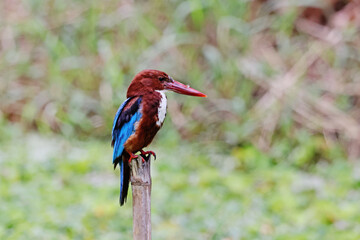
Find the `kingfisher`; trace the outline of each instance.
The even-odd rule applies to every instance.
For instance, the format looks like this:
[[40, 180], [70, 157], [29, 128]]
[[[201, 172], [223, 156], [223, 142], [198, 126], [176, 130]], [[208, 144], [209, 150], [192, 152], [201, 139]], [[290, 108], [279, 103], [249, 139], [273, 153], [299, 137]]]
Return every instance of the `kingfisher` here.
[[121, 206], [126, 202], [130, 178], [130, 164], [132, 160], [138, 158], [137, 152], [140, 152], [140, 156], [149, 156], [150, 153], [156, 160], [156, 154], [152, 151], [144, 151], [143, 148], [147, 147], [152, 141], [156, 134], [162, 126], [167, 113], [167, 98], [165, 94], [167, 90], [186, 95], [201, 97], [206, 97], [206, 95], [188, 86], [176, 81], [164, 72], [158, 70], [148, 69], [140, 72], [135, 76], [127, 90], [127, 98], [118, 109], [114, 119], [112, 131], [113, 163], [115, 169], [117, 165], [120, 165], [120, 197], [119, 201]]

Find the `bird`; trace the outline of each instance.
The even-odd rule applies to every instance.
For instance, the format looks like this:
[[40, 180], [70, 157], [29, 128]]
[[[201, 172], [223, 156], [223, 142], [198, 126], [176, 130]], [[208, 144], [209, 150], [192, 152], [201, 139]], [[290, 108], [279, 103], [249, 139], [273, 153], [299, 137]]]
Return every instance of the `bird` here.
[[144, 151], [143, 148], [147, 147], [152, 141], [154, 137], [164, 123], [167, 111], [167, 98], [165, 94], [166, 91], [172, 91], [181, 94], [199, 97], [206, 97], [205, 94], [175, 80], [163, 71], [151, 69], [146, 69], [135, 75], [128, 88], [126, 98], [117, 111], [113, 122], [112, 133], [113, 161], [114, 169], [120, 164], [120, 193], [119, 202], [121, 207], [126, 201], [130, 178], [130, 164], [132, 160], [138, 158], [137, 152], [140, 152], [140, 156], [153, 155], [156, 160], [156, 154], [152, 151]]

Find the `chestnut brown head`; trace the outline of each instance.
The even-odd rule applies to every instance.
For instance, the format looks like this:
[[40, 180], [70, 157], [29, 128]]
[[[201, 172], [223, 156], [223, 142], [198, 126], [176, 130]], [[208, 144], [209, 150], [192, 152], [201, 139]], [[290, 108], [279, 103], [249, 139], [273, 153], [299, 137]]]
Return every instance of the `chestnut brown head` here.
[[149, 70], [144, 70], [140, 72], [135, 76], [130, 85], [127, 92], [127, 97], [139, 96], [151, 93], [155, 91], [168, 90], [178, 93], [193, 96], [206, 97], [206, 95], [188, 86], [174, 80], [170, 76], [164, 72], [157, 70], [147, 69]]

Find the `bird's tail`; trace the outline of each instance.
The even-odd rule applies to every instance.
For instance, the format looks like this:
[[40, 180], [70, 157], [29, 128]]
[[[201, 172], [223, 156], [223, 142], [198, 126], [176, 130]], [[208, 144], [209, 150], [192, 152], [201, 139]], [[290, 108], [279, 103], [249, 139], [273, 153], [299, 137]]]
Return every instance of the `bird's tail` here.
[[127, 151], [123, 151], [123, 153], [121, 157], [120, 166], [120, 197], [119, 201], [121, 206], [126, 202], [128, 192], [130, 177], [130, 167], [128, 163], [128, 161], [130, 157], [128, 153], [125, 152]]

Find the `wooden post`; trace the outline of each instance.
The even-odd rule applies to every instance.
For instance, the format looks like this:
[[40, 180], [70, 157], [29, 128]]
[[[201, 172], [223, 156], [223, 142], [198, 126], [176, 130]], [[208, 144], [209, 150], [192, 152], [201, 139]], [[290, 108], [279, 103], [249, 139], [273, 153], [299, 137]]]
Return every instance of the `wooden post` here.
[[132, 188], [133, 210], [133, 240], [151, 240], [151, 181], [150, 164], [151, 156], [150, 154], [146, 157], [144, 157], [145, 161], [143, 164], [141, 157], [139, 157], [131, 161], [131, 184]]

